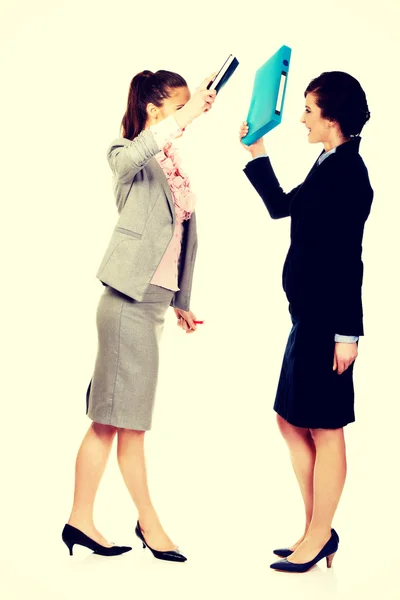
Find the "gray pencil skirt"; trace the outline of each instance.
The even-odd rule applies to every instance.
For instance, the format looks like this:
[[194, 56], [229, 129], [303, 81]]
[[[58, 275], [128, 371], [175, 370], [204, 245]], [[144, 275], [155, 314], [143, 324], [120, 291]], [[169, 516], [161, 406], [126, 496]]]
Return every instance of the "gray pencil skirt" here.
[[89, 418], [98, 423], [134, 430], [151, 430], [153, 409], [157, 385], [159, 358], [159, 342], [164, 323], [165, 314], [171, 302], [174, 292], [161, 287], [150, 285], [142, 302], [134, 300], [108, 286], [104, 290], [99, 302], [96, 318], [98, 334], [98, 349], [93, 376], [89, 384], [86, 397], [86, 412]]

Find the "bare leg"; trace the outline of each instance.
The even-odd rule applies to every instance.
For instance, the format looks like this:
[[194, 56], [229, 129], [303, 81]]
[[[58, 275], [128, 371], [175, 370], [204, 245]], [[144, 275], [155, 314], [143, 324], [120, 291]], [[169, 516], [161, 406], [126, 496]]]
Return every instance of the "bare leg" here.
[[346, 475], [346, 452], [343, 428], [333, 430], [327, 429], [310, 430], [316, 447], [316, 460], [314, 472], [314, 502], [312, 519], [305, 539], [299, 548], [290, 557], [290, 562], [300, 563], [307, 562], [315, 557], [331, 536], [331, 526], [344, 486]]
[[176, 547], [164, 531], [151, 501], [148, 486], [144, 450], [144, 431], [137, 431], [125, 429], [118, 429], [118, 461], [122, 476], [138, 511], [139, 522], [144, 536], [150, 547], [162, 551], [175, 549]]
[[73, 507], [68, 523], [82, 531], [97, 542], [105, 546], [112, 546], [97, 530], [94, 525], [93, 518], [93, 512], [95, 497], [108, 460], [114, 437], [116, 432], [116, 428], [107, 425], [103, 425], [93, 422], [90, 427], [83, 440], [77, 455], [75, 473], [75, 487]]
[[279, 415], [277, 415], [277, 420], [279, 428], [288, 446], [292, 465], [299, 485], [305, 508], [305, 528], [303, 536], [294, 544], [289, 548], [294, 551], [303, 540], [306, 534], [312, 518], [313, 512], [313, 485], [315, 458], [316, 454], [314, 442], [308, 429], [293, 426]]

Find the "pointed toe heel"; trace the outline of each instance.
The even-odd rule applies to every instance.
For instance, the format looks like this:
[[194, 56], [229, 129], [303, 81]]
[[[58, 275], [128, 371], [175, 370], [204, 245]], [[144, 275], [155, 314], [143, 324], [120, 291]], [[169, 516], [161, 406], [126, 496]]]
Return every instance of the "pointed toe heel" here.
[[[276, 555], [282, 558], [287, 558], [292, 555], [294, 551], [293, 551], [288, 548], [281, 548], [277, 549], [274, 549], [273, 552]], [[333, 538], [337, 540], [337, 543], [339, 543], [339, 537], [337, 533], [334, 529], [331, 529], [331, 533], [333, 537]]]
[[94, 554], [105, 556], [114, 556], [122, 554], [131, 550], [133, 548], [126, 546], [118, 546], [114, 545], [110, 547], [102, 546], [89, 537], [80, 530], [68, 524], [66, 524], [62, 532], [62, 539], [68, 548], [70, 557], [73, 555], [73, 549], [74, 545], [80, 545], [86, 547], [94, 552]]
[[294, 563], [289, 561], [288, 558], [284, 558], [271, 564], [270, 567], [274, 570], [295, 573], [303, 573], [309, 570], [325, 557], [326, 559], [328, 568], [331, 568], [333, 558], [338, 549], [339, 542], [339, 538], [336, 532], [332, 529], [331, 533], [331, 537], [315, 558], [309, 562], [303, 563]]
[[149, 546], [146, 541], [140, 527], [139, 521], [138, 521], [135, 529], [135, 533], [141, 541], [144, 548], [148, 548], [152, 553], [155, 558], [162, 560], [173, 562], [186, 562], [187, 558], [177, 549], [176, 550], [160, 551], [154, 549]]

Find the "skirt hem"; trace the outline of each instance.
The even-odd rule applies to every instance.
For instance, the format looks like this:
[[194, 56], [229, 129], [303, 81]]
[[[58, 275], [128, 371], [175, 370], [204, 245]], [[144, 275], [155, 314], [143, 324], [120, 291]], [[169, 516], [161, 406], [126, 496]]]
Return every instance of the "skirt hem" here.
[[289, 419], [276, 408], [272, 409], [282, 418], [286, 421], [291, 425], [295, 427], [303, 428], [308, 429], [339, 429], [344, 427], [350, 424], [355, 422], [355, 418], [347, 420], [341, 424], [329, 425], [317, 425], [315, 424], [307, 425], [296, 423], [290, 418]]
[[97, 418], [88, 414], [88, 418], [94, 422], [98, 423], [102, 425], [107, 425], [115, 427], [119, 429], [127, 429], [135, 431], [151, 431], [151, 426], [132, 427], [132, 423], [129, 424], [129, 426], [120, 420], [111, 418], [112, 419]]

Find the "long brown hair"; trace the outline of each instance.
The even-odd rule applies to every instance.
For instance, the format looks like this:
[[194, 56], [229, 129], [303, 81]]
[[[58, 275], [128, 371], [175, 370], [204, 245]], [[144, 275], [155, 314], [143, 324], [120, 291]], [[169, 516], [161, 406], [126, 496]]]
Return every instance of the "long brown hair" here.
[[144, 70], [136, 75], [132, 80], [130, 84], [127, 107], [121, 123], [121, 127], [122, 137], [132, 140], [144, 129], [147, 119], [147, 105], [151, 103], [158, 107], [162, 106], [165, 99], [170, 97], [172, 89], [183, 87], [187, 87], [187, 83], [184, 78], [176, 73], [164, 70], [160, 70], [154, 73], [148, 70]]

